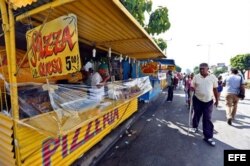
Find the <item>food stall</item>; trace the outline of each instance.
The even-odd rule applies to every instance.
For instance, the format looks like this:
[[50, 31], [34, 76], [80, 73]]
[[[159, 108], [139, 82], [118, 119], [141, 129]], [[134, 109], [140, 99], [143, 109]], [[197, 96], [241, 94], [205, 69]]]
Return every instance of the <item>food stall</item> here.
[[[164, 55], [146, 32], [121, 4], [118, 0], [87, 1], [75, 0], [49, 0], [31, 1], [0, 0], [2, 32], [0, 44], [1, 48], [1, 66], [0, 70], [1, 76], [0, 145], [0, 165], [69, 165], [85, 153], [121, 123], [138, 110], [138, 97], [151, 89], [148, 77], [124, 81], [115, 81], [101, 86], [106, 88], [94, 87], [89, 87], [78, 82], [82, 78], [78, 78], [77, 72], [82, 68], [81, 62], [85, 53], [81, 51], [82, 45], [88, 45], [92, 47], [93, 54], [100, 50], [110, 53], [123, 57], [127, 56], [134, 59], [146, 59], [163, 57]], [[76, 84], [58, 84], [57, 80], [67, 79], [76, 79]]]
[[[162, 59], [154, 59], [155, 62], [159, 62], [160, 64], [159, 70], [160, 70], [161, 75], [165, 77], [166, 78], [166, 75], [169, 70], [171, 71], [175, 71], [176, 69], [175, 61], [172, 59], [160, 58]], [[163, 89], [167, 87], [167, 83], [166, 79], [162, 79], [161, 80], [161, 88]]]
[[166, 80], [166, 74], [164, 73], [162, 74], [159, 69], [160, 65], [158, 62], [148, 61], [142, 61], [140, 66], [139, 69], [139, 75], [140, 77], [149, 76], [150, 81], [152, 86], [152, 89], [148, 92], [141, 96], [140, 97], [139, 99], [145, 102], [149, 102], [150, 100], [154, 98], [160, 94], [162, 90], [161, 86], [161, 82], [164, 80]]

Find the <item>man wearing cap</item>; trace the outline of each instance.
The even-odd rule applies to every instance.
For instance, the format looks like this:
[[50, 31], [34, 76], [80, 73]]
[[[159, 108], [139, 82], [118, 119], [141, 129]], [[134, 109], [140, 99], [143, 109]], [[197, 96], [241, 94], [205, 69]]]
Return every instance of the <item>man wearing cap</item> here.
[[[215, 141], [211, 138], [213, 138], [213, 131], [214, 127], [212, 122], [211, 121], [211, 117], [213, 109], [213, 103], [217, 108], [218, 104], [218, 97], [217, 93], [218, 82], [216, 76], [213, 75], [208, 72], [209, 68], [207, 63], [201, 63], [199, 67], [200, 73], [194, 76], [191, 85], [194, 91], [193, 102], [194, 113], [193, 118], [193, 127], [195, 132], [198, 132], [198, 128], [200, 119], [203, 114], [202, 122], [203, 120], [203, 129], [204, 141], [206, 141], [209, 145], [214, 146], [215, 146]], [[215, 101], [216, 102], [213, 102], [213, 97], [214, 95]]]

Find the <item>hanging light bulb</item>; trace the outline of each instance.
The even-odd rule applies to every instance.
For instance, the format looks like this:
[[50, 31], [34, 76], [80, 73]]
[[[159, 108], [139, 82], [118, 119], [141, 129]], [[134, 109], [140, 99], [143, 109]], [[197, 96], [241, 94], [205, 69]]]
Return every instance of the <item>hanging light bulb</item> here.
[[92, 51], [92, 55], [95, 59], [96, 55], [96, 51], [95, 47]]
[[109, 48], [108, 52], [108, 56], [110, 59], [111, 55], [111, 48]]

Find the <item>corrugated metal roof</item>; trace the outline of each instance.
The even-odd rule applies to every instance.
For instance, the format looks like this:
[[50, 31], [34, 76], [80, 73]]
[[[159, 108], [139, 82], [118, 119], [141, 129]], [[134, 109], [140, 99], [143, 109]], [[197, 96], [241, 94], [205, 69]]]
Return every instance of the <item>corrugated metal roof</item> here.
[[[49, 20], [52, 20], [63, 15], [66, 15], [70, 13], [77, 15], [78, 21], [78, 27], [79, 41], [87, 44], [94, 45], [98, 47], [104, 49], [108, 49], [110, 46], [114, 52], [129, 56], [137, 59], [152, 58], [164, 57], [164, 55], [160, 49], [155, 43], [144, 29], [139, 24], [134, 18], [124, 7], [118, 0], [75, 0], [56, 0], [41, 6], [26, 13], [17, 16], [17, 20], [26, 21], [31, 19], [26, 19], [29, 14], [33, 22], [36, 26], [41, 24], [48, 14], [47, 9], [54, 9], [49, 17]], [[63, 5], [58, 5], [61, 3], [66, 3]], [[32, 5], [28, 8], [32, 9]]]
[[0, 114], [0, 165], [15, 165], [15, 162], [13, 148], [14, 150], [13, 141], [13, 120], [9, 117], [6, 116], [1, 113]]
[[23, 8], [21, 7], [26, 7], [27, 5], [31, 5], [32, 3], [38, 1], [36, 0], [9, 0], [12, 5], [14, 9]]

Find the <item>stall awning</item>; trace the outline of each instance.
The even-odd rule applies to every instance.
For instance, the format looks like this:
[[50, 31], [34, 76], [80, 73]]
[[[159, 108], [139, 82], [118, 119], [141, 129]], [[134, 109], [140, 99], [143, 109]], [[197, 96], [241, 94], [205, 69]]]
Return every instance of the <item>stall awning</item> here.
[[[43, 21], [47, 17], [49, 9], [52, 9], [51, 13], [49, 17], [48, 21], [52, 20], [63, 15], [66, 15], [70, 13], [74, 13], [77, 17], [78, 21], [78, 27], [79, 41], [84, 43], [98, 47], [102, 49], [107, 49], [111, 47], [114, 52], [138, 59], [142, 59], [161, 58], [166, 56], [163, 53], [144, 29], [125, 8], [118, 0], [55, 0], [37, 7], [36, 3], [29, 5], [29, 11], [19, 10], [24, 12], [16, 17], [16, 21], [27, 22], [31, 22], [36, 26], [41, 25]], [[32, 9], [32, 5], [36, 6], [36, 8]]]
[[159, 62], [162, 64], [170, 66], [175, 66], [175, 61], [172, 59], [167, 59], [161, 58], [163, 59], [157, 59], [154, 61]]
[[36, 0], [9, 0], [12, 5], [14, 9], [25, 7], [28, 5], [30, 5], [34, 2], [38, 1]]

